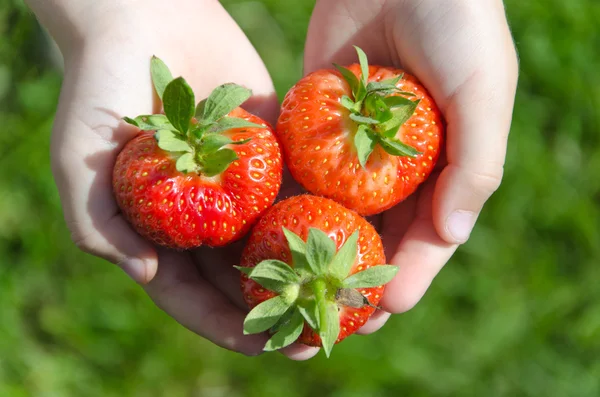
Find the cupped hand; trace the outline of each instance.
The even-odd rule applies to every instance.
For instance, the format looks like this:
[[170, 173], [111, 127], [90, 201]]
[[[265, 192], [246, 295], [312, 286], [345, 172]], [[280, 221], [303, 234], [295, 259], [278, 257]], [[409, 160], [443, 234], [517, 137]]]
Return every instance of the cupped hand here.
[[[125, 117], [160, 111], [160, 104], [153, 90], [150, 74], [150, 59], [153, 54], [164, 60], [175, 76], [184, 76], [199, 99], [206, 97], [211, 90], [222, 83], [233, 82], [252, 88], [254, 96], [244, 107], [273, 124], [277, 115], [278, 105], [271, 80], [263, 63], [243, 33], [218, 2], [192, 0], [128, 2], [112, 1], [104, 2], [56, 0], [50, 2], [30, 0], [32, 8], [58, 42], [65, 59], [65, 75], [52, 137], [52, 166], [66, 221], [76, 244], [83, 250], [118, 264], [135, 280], [141, 284], [155, 303], [183, 325], [220, 346], [247, 354], [258, 354], [266, 342], [267, 336], [243, 336], [242, 327], [247, 308], [241, 297], [239, 277], [229, 263], [212, 260], [217, 250], [204, 249], [190, 254], [159, 249], [137, 235], [120, 214], [112, 192], [112, 170], [117, 154], [138, 131], [121, 120]], [[239, 257], [240, 243], [227, 248]], [[303, 352], [290, 348], [288, 355], [294, 357]]]
[[330, 68], [332, 62], [347, 64], [358, 62], [353, 45], [361, 47], [368, 55], [370, 63], [402, 68], [417, 77], [430, 92], [443, 113], [447, 126], [445, 152], [441, 157], [435, 171], [419, 190], [403, 202], [374, 220], [379, 225], [389, 263], [400, 266], [396, 278], [388, 284], [382, 303], [383, 307], [362, 329], [361, 333], [370, 333], [382, 326], [391, 313], [399, 313], [409, 310], [421, 299], [434, 278], [460, 245], [466, 241], [485, 202], [499, 186], [502, 177], [517, 80], [517, 58], [501, 0], [448, 0], [382, 0], [367, 2], [359, 0], [319, 0], [316, 5], [309, 27], [305, 55], [305, 74], [320, 68]]

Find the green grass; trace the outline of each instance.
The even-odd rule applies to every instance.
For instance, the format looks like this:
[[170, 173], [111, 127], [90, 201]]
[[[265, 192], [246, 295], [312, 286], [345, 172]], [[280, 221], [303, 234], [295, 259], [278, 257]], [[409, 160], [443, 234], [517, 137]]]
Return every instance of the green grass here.
[[[158, 309], [118, 268], [82, 253], [73, 246], [63, 220], [49, 165], [49, 134], [61, 80], [60, 72], [47, 61], [45, 42], [33, 18], [18, 0], [0, 4], [0, 286], [0, 396], [245, 396], [428, 396], [558, 396], [596, 397], [600, 395], [600, 123], [600, 37], [597, 26], [600, 19], [600, 3], [596, 0], [507, 1], [508, 14], [521, 59], [521, 75], [503, 185], [490, 201], [472, 237], [443, 270], [421, 303], [412, 312], [392, 318], [383, 330], [368, 337], [352, 337], [337, 347], [330, 361], [321, 356], [298, 364], [274, 353], [251, 359], [217, 348], [181, 327]], [[273, 0], [252, 2], [230, 0], [224, 2], [264, 57], [280, 96], [301, 74], [301, 53], [312, 3]]]

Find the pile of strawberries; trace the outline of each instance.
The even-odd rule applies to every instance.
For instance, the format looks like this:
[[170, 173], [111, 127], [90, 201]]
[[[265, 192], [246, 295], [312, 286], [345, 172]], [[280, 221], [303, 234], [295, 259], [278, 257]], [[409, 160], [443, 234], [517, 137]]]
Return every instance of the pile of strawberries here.
[[[357, 331], [375, 311], [384, 291], [384, 285], [394, 277], [398, 268], [386, 264], [381, 240], [376, 230], [363, 216], [381, 213], [405, 199], [429, 176], [438, 158], [443, 132], [441, 115], [432, 98], [416, 78], [392, 67], [369, 66], [364, 52], [357, 47], [359, 64], [312, 72], [300, 80], [285, 96], [276, 128], [240, 107], [252, 95], [250, 90], [232, 83], [219, 86], [206, 98], [197, 103], [193, 91], [182, 77], [174, 78], [164, 63], [154, 56], [151, 61], [151, 73], [155, 89], [163, 104], [164, 113], [124, 119], [141, 130], [118, 155], [113, 174], [114, 194], [123, 214], [138, 233], [157, 244], [179, 250], [191, 249], [202, 245], [220, 247], [249, 235], [240, 263], [242, 293], [251, 310], [244, 321], [244, 334], [270, 332], [271, 336], [264, 350], [276, 350], [296, 342], [323, 347], [328, 357], [334, 344]], [[287, 198], [275, 204], [281, 184], [284, 163], [298, 183], [310, 193]]]

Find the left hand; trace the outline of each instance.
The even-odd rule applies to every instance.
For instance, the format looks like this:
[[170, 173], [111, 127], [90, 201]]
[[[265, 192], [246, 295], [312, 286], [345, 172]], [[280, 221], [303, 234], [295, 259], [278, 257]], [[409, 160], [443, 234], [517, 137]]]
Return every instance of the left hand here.
[[[112, 173], [117, 153], [139, 132], [122, 122], [122, 117], [159, 112], [160, 104], [154, 100], [150, 72], [150, 56], [157, 55], [168, 64], [175, 76], [184, 76], [199, 98], [207, 96], [218, 84], [235, 82], [253, 89], [254, 97], [243, 106], [271, 123], [276, 119], [278, 106], [272, 83], [264, 64], [247, 38], [221, 5], [213, 0], [174, 0], [168, 3], [160, 0], [145, 0], [143, 8], [133, 1], [55, 0], [28, 0], [29, 5], [57, 42], [65, 59], [65, 74], [52, 135], [52, 166], [66, 221], [75, 243], [83, 250], [117, 264], [139, 283], [158, 306], [188, 329], [222, 347], [249, 355], [260, 354], [267, 339], [265, 335], [242, 335], [242, 324], [248, 308], [242, 298], [239, 272], [230, 266], [238, 261], [213, 260], [216, 252], [236, 252], [239, 259], [240, 243], [223, 250], [201, 249], [193, 253], [169, 251], [152, 245], [134, 232], [119, 210], [113, 194]], [[293, 358], [311, 348], [288, 349], [284, 352]]]
[[331, 68], [332, 61], [343, 65], [357, 62], [353, 44], [361, 47], [369, 58], [370, 64], [401, 67], [417, 77], [431, 93], [447, 121], [446, 146], [435, 171], [418, 191], [403, 202], [375, 219], [382, 236], [388, 262], [400, 266], [397, 277], [388, 284], [382, 304], [384, 310], [377, 313], [358, 333], [372, 333], [383, 325], [391, 313], [405, 312], [417, 304], [437, 274], [461, 244], [466, 242], [484, 203], [499, 186], [501, 181], [517, 81], [517, 58], [501, 0], [468, 1], [464, 0], [381, 0], [366, 2], [359, 0], [319, 0], [316, 5], [309, 27], [305, 56], [305, 74], [321, 68]]

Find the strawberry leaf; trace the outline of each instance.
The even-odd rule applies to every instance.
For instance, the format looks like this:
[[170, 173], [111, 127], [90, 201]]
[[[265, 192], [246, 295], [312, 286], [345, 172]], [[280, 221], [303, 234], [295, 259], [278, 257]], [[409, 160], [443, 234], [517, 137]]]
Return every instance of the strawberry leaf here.
[[197, 164], [194, 160], [192, 153], [185, 153], [177, 159], [176, 164], [176, 169], [181, 172], [188, 173], [197, 172], [198, 168]]
[[354, 231], [338, 251], [329, 265], [329, 274], [333, 277], [341, 281], [347, 278], [350, 271], [356, 260], [358, 249], [357, 243], [358, 239], [358, 231]]
[[179, 77], [168, 84], [164, 91], [163, 100], [164, 110], [167, 118], [175, 128], [185, 134], [188, 131], [190, 122], [195, 110], [195, 101], [194, 94], [191, 88], [183, 78]]
[[411, 101], [405, 98], [397, 96], [384, 98], [385, 103], [391, 108], [392, 118], [378, 126], [379, 131], [384, 131], [384, 136], [391, 138], [395, 137], [399, 128], [410, 119], [418, 105], [419, 101]]
[[278, 321], [288, 309], [292, 305], [281, 296], [276, 296], [261, 303], [252, 309], [245, 318], [243, 326], [243, 334], [254, 334], [266, 331], [278, 322]]
[[319, 315], [317, 303], [315, 299], [310, 299], [298, 305], [298, 309], [302, 315], [309, 326], [314, 330], [319, 330]]
[[162, 60], [155, 56], [151, 57], [151, 76], [155, 90], [160, 99], [163, 100], [163, 97], [166, 86], [174, 79], [170, 71], [166, 65]]
[[356, 46], [354, 46], [354, 47], [357, 52], [361, 69], [361, 81], [363, 85], [363, 87], [366, 87], [368, 82], [369, 73], [369, 69], [367, 57], [364, 51], [360, 48]]
[[361, 124], [358, 128], [354, 138], [354, 145], [357, 152], [360, 165], [365, 169], [366, 163], [374, 148], [377, 142], [376, 138], [371, 134], [367, 126]]
[[365, 124], [379, 124], [380, 122], [381, 121], [372, 118], [360, 115], [354, 114], [356, 113], [351, 113], [349, 117], [353, 120], [358, 123]]
[[334, 65], [341, 74], [344, 79], [348, 84], [351, 90], [354, 97], [354, 102], [359, 102], [363, 100], [366, 93], [366, 87], [362, 83], [356, 76], [352, 71], [344, 67], [334, 63]]
[[367, 90], [370, 94], [370, 92], [385, 91], [399, 91], [396, 85], [402, 77], [402, 75], [393, 78], [380, 81], [369, 82], [367, 85]]
[[237, 153], [231, 149], [225, 148], [226, 149], [221, 149], [214, 152], [210, 153], [203, 154], [200, 160], [200, 164], [202, 173], [207, 176], [210, 177], [217, 175], [225, 171], [229, 166], [232, 162], [238, 159]]
[[267, 289], [282, 294], [286, 287], [291, 284], [298, 283], [300, 280], [298, 276], [288, 264], [278, 260], [264, 260], [258, 264], [248, 273], [248, 277]]
[[192, 135], [198, 139], [199, 140], [201, 140], [209, 129], [211, 125], [205, 125], [197, 123], [196, 124], [192, 124], [190, 128], [190, 135]]
[[364, 109], [367, 115], [372, 118], [376, 120], [380, 123], [383, 123], [393, 118], [393, 114], [381, 96], [375, 94], [371, 94], [366, 96], [364, 103]]
[[130, 124], [135, 126], [142, 130], [147, 131], [166, 129], [174, 131], [177, 131], [170, 122], [165, 115], [158, 114], [156, 115], [147, 115], [137, 116], [136, 118], [132, 119], [128, 117], [124, 117], [123, 120]]
[[409, 120], [418, 105], [418, 101], [413, 102], [405, 98], [395, 96], [397, 97], [389, 97], [383, 100], [393, 106], [394, 106], [391, 111], [393, 117], [377, 126], [378, 131], [380, 131], [384, 137], [391, 138], [395, 137], [400, 127]]
[[302, 332], [304, 324], [303, 318], [299, 310], [297, 309], [293, 311], [293, 312], [289, 320], [285, 324], [281, 325], [276, 333], [267, 342], [264, 348], [265, 351], [272, 351], [280, 349], [289, 345], [296, 341]]
[[240, 128], [265, 128], [265, 125], [256, 124], [240, 118], [228, 117], [223, 117], [211, 126], [209, 129], [210, 132], [218, 133], [224, 131]]
[[346, 68], [340, 65], [333, 63], [334, 67], [338, 70], [344, 79], [348, 84], [356, 101], [356, 93], [358, 92], [359, 86], [359, 81], [355, 74], [353, 72]]
[[229, 113], [249, 99], [252, 93], [249, 89], [233, 83], [226, 83], [214, 89], [206, 100], [203, 111], [203, 123], [210, 123], [216, 121], [229, 114]]
[[179, 135], [169, 130], [158, 130], [155, 135], [159, 147], [164, 150], [171, 152], [192, 152], [193, 150], [191, 146]]
[[326, 302], [324, 312], [321, 318], [321, 327], [319, 335], [321, 337], [323, 348], [327, 357], [330, 357], [332, 349], [339, 335], [340, 331], [338, 305], [334, 302]]
[[343, 107], [353, 112], [357, 112], [356, 105], [348, 96], [344, 95], [343, 95], [340, 100]]
[[203, 154], [212, 153], [220, 149], [224, 146], [234, 142], [228, 137], [224, 135], [210, 133], [212, 134], [205, 134], [202, 139], [201, 148]]
[[414, 147], [408, 145], [396, 139], [392, 138], [381, 137], [379, 140], [379, 143], [386, 152], [392, 155], [397, 156], [405, 156], [414, 157], [422, 152], [417, 151]]
[[326, 273], [327, 268], [333, 257], [336, 251], [336, 247], [334, 241], [329, 238], [327, 234], [320, 230], [315, 228], [310, 228], [306, 246], [306, 256], [309, 265], [314, 274], [319, 275]]
[[391, 265], [378, 265], [354, 274], [343, 281], [343, 288], [368, 288], [382, 286], [392, 280], [398, 271], [398, 267]]
[[302, 274], [307, 272], [310, 268], [306, 256], [306, 243], [297, 235], [288, 229], [284, 227], [282, 229], [286, 238], [289, 248], [291, 252], [294, 269], [298, 272]]
[[201, 119], [203, 117], [205, 105], [206, 105], [207, 98], [203, 99], [199, 102], [198, 103], [195, 109], [195, 116], [197, 119]]
[[419, 101], [412, 101], [402, 96], [389, 96], [382, 99], [390, 109], [402, 107], [407, 107], [403, 110], [409, 115], [404, 122], [413, 114], [416, 109], [418, 105]]
[[254, 268], [252, 267], [238, 266], [234, 265], [233, 267], [240, 271], [241, 272], [249, 276], [252, 272]]
[[[272, 335], [279, 331], [282, 327], [288, 323], [292, 316], [295, 309], [292, 305], [282, 316], [281, 316], [277, 323], [270, 328], [267, 332], [268, 332]], [[357, 290], [352, 290], [355, 291]]]

